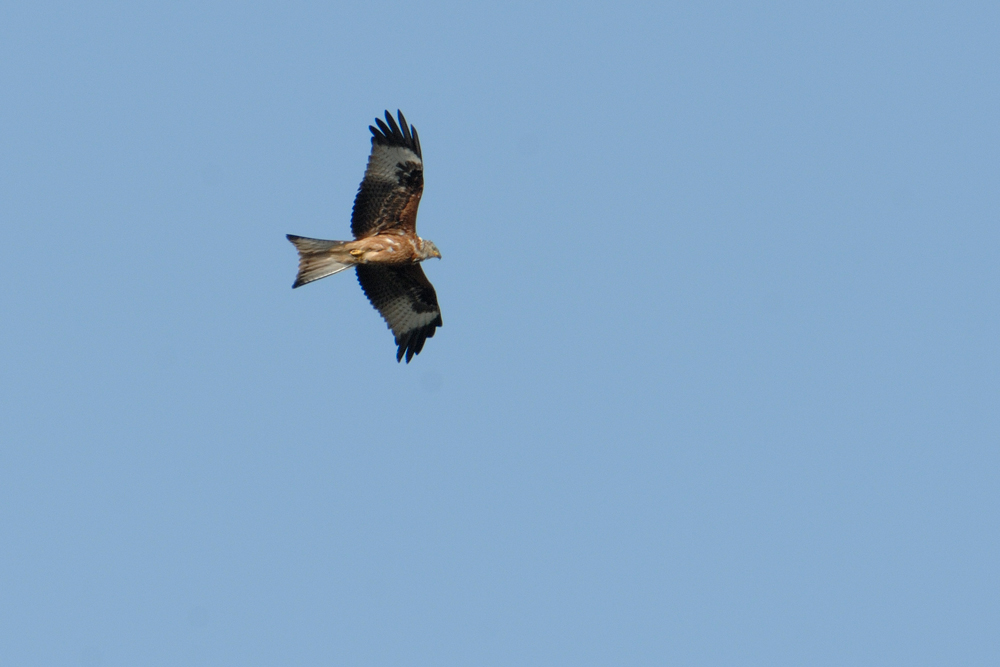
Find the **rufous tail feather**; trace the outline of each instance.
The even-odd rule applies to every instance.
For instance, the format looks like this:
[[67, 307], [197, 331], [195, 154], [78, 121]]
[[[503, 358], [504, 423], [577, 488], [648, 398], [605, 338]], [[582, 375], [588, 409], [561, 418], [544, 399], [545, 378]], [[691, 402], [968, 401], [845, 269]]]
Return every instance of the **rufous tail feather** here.
[[297, 236], [288, 234], [287, 239], [295, 245], [299, 253], [299, 271], [292, 288], [296, 288], [310, 282], [338, 273], [357, 264], [348, 252], [337, 252], [347, 243], [342, 241], [330, 241]]

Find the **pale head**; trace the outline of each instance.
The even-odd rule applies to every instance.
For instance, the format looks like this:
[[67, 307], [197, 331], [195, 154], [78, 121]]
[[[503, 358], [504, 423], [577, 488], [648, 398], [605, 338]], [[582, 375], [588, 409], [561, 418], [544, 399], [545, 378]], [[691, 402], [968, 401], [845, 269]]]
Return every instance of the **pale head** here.
[[430, 258], [441, 258], [441, 253], [433, 242], [425, 239], [420, 239], [420, 259], [422, 260]]

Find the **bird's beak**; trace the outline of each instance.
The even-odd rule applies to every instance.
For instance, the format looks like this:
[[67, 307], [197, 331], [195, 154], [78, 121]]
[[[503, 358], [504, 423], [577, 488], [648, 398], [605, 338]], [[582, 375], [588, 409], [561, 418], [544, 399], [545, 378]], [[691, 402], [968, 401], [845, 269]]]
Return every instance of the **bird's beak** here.
[[440, 251], [435, 248], [434, 252], [434, 256], [437, 258], [441, 259], [442, 257]]

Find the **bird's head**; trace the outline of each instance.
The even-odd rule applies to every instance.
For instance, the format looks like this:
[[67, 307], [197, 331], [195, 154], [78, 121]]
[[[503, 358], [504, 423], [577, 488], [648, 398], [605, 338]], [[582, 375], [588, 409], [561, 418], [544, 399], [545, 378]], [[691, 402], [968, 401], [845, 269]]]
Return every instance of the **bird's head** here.
[[422, 243], [422, 251], [423, 259], [432, 258], [441, 258], [441, 253], [432, 241], [421, 239]]

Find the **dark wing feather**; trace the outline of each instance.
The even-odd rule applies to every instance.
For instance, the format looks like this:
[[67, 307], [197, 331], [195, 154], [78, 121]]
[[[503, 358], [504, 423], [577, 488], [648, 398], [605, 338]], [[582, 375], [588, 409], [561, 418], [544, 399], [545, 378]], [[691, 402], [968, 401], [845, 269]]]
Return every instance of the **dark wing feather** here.
[[386, 122], [376, 118], [377, 127], [369, 126], [372, 133], [372, 149], [366, 171], [355, 200], [352, 217], [351, 229], [355, 238], [367, 237], [389, 229], [398, 228], [415, 235], [416, 215], [423, 187], [423, 171], [420, 144], [416, 129], [407, 123], [402, 113], [398, 111], [399, 125], [386, 110]]
[[407, 363], [421, 351], [427, 338], [434, 337], [436, 328], [443, 325], [435, 290], [418, 264], [396, 266], [363, 264], [357, 266], [357, 274], [360, 285], [373, 306], [378, 310], [394, 334], [398, 346], [397, 362], [405, 355]]

